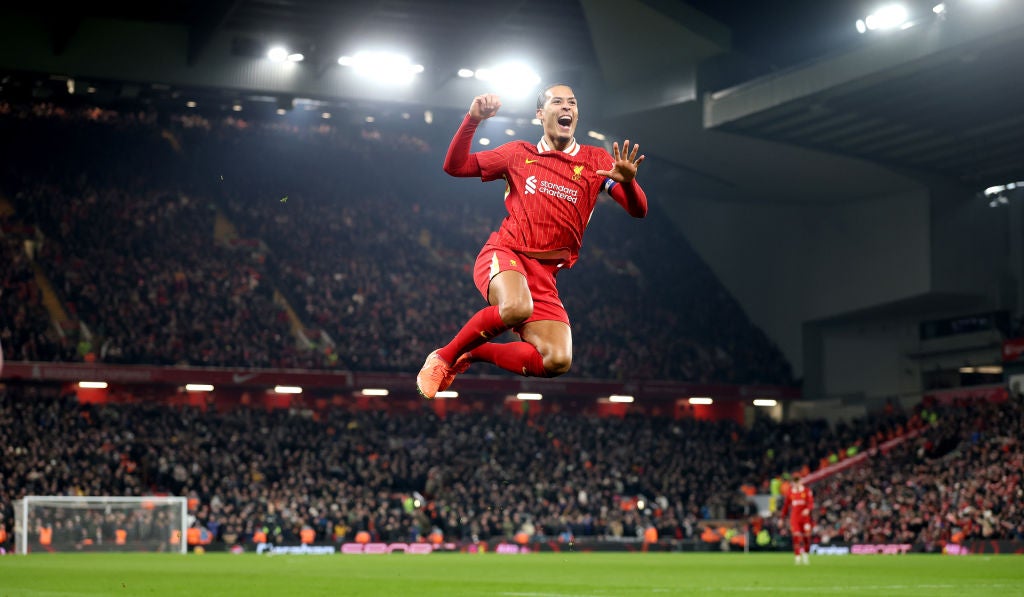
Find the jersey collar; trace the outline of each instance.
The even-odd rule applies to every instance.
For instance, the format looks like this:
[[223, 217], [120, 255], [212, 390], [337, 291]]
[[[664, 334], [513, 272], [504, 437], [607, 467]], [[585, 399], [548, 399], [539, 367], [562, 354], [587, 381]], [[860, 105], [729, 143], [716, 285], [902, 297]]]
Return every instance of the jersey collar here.
[[[580, 149], [580, 145], [576, 141], [574, 137], [568, 146], [562, 152], [570, 156], [576, 156]], [[542, 137], [540, 141], [538, 142], [537, 147], [538, 152], [552, 151], [553, 149], [545, 137]]]

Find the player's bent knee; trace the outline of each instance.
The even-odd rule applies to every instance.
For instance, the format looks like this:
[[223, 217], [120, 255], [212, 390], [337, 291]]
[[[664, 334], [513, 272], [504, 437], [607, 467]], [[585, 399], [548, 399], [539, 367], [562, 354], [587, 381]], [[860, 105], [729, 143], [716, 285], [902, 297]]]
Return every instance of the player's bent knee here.
[[512, 300], [503, 302], [499, 306], [499, 315], [505, 324], [511, 326], [516, 326], [526, 321], [533, 313], [533, 303], [532, 298], [528, 297], [524, 300]]
[[544, 357], [544, 365], [546, 373], [551, 377], [559, 376], [567, 373], [570, 369], [572, 360], [571, 355], [565, 354], [566, 355], [553, 354]]

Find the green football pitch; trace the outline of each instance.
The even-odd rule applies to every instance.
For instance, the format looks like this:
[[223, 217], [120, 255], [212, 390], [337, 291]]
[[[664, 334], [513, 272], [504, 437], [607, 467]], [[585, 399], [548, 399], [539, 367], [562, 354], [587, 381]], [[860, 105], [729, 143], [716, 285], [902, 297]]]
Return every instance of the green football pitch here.
[[650, 554], [546, 553], [515, 555], [484, 554], [275, 556], [248, 554], [161, 555], [151, 554], [44, 554], [0, 557], [0, 597], [104, 595], [142, 596], [221, 595], [264, 596], [320, 595], [387, 596], [423, 595], [533, 597], [600, 597], [646, 595], [782, 595], [959, 596], [1024, 596], [1024, 556], [973, 556], [957, 557], [932, 555], [813, 557], [810, 566], [795, 566], [790, 554]]

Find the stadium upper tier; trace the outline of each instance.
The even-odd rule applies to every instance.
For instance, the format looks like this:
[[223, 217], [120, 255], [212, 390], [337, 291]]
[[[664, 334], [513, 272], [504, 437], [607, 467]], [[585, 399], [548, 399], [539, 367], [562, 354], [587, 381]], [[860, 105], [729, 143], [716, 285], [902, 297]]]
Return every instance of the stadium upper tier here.
[[[19, 259], [18, 289], [36, 303], [4, 300], [1, 324], [20, 341], [7, 344], [10, 360], [95, 360], [112, 363], [182, 364], [219, 366], [330, 368], [385, 372], [416, 370], [426, 354], [483, 303], [472, 284], [470, 268], [477, 249], [503, 215], [501, 182], [482, 187], [446, 177], [439, 167], [454, 124], [367, 123], [350, 114], [336, 114], [329, 121], [290, 114], [277, 120], [242, 120], [235, 115], [216, 117], [39, 104], [2, 106], [0, 150], [5, 254], [29, 252], [31, 260]], [[612, 205], [598, 206], [578, 267], [562, 274], [562, 295], [573, 321], [575, 356], [571, 375], [600, 379], [661, 379], [682, 381], [792, 385], [790, 369], [780, 352], [752, 322], [656, 206], [686, 194], [660, 180], [654, 167], [644, 184], [653, 201], [650, 217], [636, 222]]]

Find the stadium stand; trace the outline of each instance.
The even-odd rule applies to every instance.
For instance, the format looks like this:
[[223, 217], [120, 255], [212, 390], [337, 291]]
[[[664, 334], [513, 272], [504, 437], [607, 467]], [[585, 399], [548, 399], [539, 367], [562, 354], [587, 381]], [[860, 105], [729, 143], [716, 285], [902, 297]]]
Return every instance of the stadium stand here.
[[[227, 117], [221, 119], [40, 104], [6, 106], [0, 115], [18, 143], [4, 145], [6, 193], [15, 209], [11, 220], [45, 235], [37, 258], [71, 317], [78, 321], [73, 358], [116, 363], [324, 367], [383, 372], [415, 370], [425, 353], [481, 302], [466, 270], [481, 240], [501, 215], [498, 188], [490, 195], [440, 177], [438, 146], [451, 131], [434, 131], [431, 142], [412, 134], [342, 124], [299, 127]], [[793, 384], [783, 356], [747, 318], [689, 246], [657, 214], [638, 224], [602, 205], [595, 216], [580, 267], [566, 275], [564, 298], [573, 316], [577, 350], [573, 375], [601, 379], [666, 379], [705, 382]], [[58, 141], [67, 160], [59, 167], [46, 157]], [[234, 237], [216, 237], [218, 220], [238, 231]], [[404, 164], [403, 176], [394, 176], [394, 163]], [[46, 360], [68, 358], [52, 350]], [[273, 303], [276, 290], [285, 301]]]
[[[599, 418], [562, 414], [525, 417], [497, 411], [451, 415], [443, 420], [424, 410], [402, 413], [333, 409], [320, 421], [285, 410], [242, 408], [219, 412], [147, 402], [90, 406], [40, 387], [10, 386], [0, 402], [0, 424], [11, 431], [0, 464], [0, 502], [9, 533], [13, 501], [25, 495], [140, 495], [169, 493], [193, 498], [194, 525], [210, 533], [212, 543], [250, 542], [259, 531], [271, 541], [298, 541], [303, 527], [313, 528], [318, 541], [349, 541], [364, 530], [376, 541], [418, 541], [439, 530], [449, 540], [483, 540], [525, 532], [533, 539], [585, 538], [638, 539], [650, 525], [665, 539], [695, 539], [708, 519], [744, 518], [752, 514], [736, 487], [747, 474], [743, 446], [762, 452], [776, 443], [774, 432], [805, 433], [794, 426], [748, 431], [732, 423], [647, 417]], [[929, 426], [918, 439], [817, 485], [817, 535], [823, 541], [865, 542], [902, 541], [938, 546], [959, 539], [1024, 539], [1024, 513], [1020, 508], [1021, 445], [1014, 431], [1022, 423], [1022, 403], [1016, 398], [1000, 404], [973, 403], [930, 407]]]

